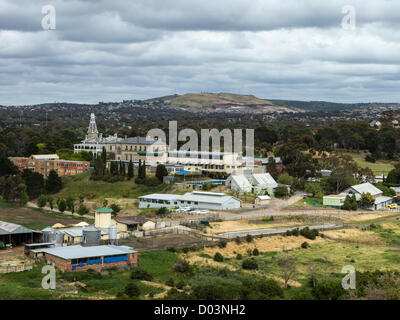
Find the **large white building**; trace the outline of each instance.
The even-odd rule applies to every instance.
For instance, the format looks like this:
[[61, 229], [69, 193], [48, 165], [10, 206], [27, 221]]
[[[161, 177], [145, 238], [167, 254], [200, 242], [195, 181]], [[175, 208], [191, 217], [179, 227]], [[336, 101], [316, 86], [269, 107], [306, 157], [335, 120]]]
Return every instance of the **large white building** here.
[[225, 183], [226, 186], [230, 187], [232, 191], [239, 192], [254, 193], [261, 194], [266, 192], [271, 195], [274, 195], [274, 190], [278, 185], [274, 178], [268, 173], [262, 172], [264, 173], [248, 172], [245, 171], [244, 173], [239, 173], [235, 172], [231, 174], [228, 178]]
[[189, 207], [201, 209], [220, 210], [227, 210], [241, 207], [241, 200], [223, 193], [203, 192], [196, 191], [182, 195], [162, 194], [152, 194], [140, 197], [139, 198], [139, 208], [149, 208], [172, 207]]
[[87, 134], [84, 140], [79, 143], [74, 145], [74, 152], [86, 151], [92, 153], [95, 158], [101, 154], [104, 147], [111, 160], [121, 161], [126, 163], [130, 161], [137, 162], [140, 160], [145, 161], [148, 165], [155, 166], [158, 164], [164, 164], [170, 167], [172, 166], [181, 167], [186, 170], [191, 170], [200, 169], [211, 172], [222, 172], [231, 173], [236, 170], [245, 168], [252, 169], [261, 166], [254, 165], [254, 159], [251, 161], [237, 153], [225, 152], [201, 151], [169, 150], [169, 146], [165, 142], [147, 137], [129, 137], [121, 138], [116, 135], [104, 137], [98, 132], [96, 122], [95, 116], [92, 112], [90, 119]]

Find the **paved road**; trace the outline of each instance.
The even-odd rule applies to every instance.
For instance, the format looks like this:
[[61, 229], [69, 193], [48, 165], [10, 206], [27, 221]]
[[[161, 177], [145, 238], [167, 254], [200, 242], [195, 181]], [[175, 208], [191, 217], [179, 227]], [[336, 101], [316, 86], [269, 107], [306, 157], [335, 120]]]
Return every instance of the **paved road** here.
[[250, 234], [250, 235], [254, 236], [263, 235], [271, 235], [282, 234], [286, 233], [286, 231], [290, 230], [290, 231], [298, 228], [300, 230], [304, 228], [308, 227], [311, 229], [316, 229], [320, 230], [334, 228], [336, 227], [340, 229], [341, 225], [333, 224], [323, 224], [321, 225], [306, 226], [296, 227], [278, 228], [270, 229], [263, 229], [247, 230], [243, 231], [231, 232], [216, 234], [219, 236], [223, 236], [231, 238], [239, 236], [240, 237], [246, 236]]

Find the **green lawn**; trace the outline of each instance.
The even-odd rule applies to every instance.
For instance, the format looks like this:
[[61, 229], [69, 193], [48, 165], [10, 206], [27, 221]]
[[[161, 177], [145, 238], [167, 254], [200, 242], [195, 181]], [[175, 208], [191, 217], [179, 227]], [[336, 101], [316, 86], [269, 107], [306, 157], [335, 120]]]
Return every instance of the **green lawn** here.
[[[319, 208], [324, 208], [323, 204], [323, 200], [321, 198], [307, 197], [289, 206], [288, 208], [293, 209], [300, 209]], [[314, 207], [314, 203], [315, 201], [315, 205]]]

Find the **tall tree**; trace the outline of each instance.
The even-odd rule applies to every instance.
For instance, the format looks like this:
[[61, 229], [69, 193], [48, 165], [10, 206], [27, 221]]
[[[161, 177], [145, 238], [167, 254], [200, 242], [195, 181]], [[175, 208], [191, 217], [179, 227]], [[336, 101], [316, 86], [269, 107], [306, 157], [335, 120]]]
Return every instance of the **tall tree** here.
[[156, 170], [156, 176], [159, 180], [161, 182], [163, 181], [163, 177], [166, 176], [168, 176], [168, 172], [165, 166], [166, 165], [160, 164], [158, 164]]
[[27, 190], [27, 193], [30, 199], [34, 199], [38, 197], [43, 193], [45, 186], [45, 182], [44, 178], [42, 174], [35, 172], [30, 171], [32, 170], [26, 169], [25, 169], [22, 174], [22, 178], [24, 179]]
[[51, 170], [45, 184], [45, 188], [47, 193], [51, 194], [59, 192], [63, 188], [63, 184], [62, 180], [58, 175], [56, 171], [52, 170]]
[[128, 167], [128, 178], [131, 179], [133, 178], [134, 174], [134, 169], [132, 160], [130, 160]]

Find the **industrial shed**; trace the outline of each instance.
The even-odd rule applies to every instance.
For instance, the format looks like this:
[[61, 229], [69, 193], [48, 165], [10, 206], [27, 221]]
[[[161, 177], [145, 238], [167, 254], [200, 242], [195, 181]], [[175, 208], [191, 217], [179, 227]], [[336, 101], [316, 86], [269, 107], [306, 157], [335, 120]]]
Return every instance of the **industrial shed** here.
[[117, 224], [117, 228], [119, 232], [129, 232], [142, 230], [146, 230], [155, 229], [155, 223], [152, 221], [143, 217], [139, 216], [125, 216], [123, 217], [117, 217], [113, 220], [115, 220]]
[[148, 195], [139, 197], [139, 208], [152, 208], [171, 207], [178, 206], [178, 200], [180, 197], [179, 195], [167, 194], [152, 194]]
[[187, 193], [180, 197], [178, 201], [180, 206], [189, 206], [195, 208], [201, 209], [222, 210], [236, 209], [241, 207], [241, 200], [238, 199], [232, 196], [227, 195], [223, 193], [219, 193], [205, 192], [193, 191], [195, 192]]
[[62, 247], [46, 249], [40, 249], [39, 251], [44, 254], [44, 258], [47, 263], [54, 264], [59, 269], [65, 271], [85, 271], [89, 269], [95, 269], [99, 270], [117, 266], [121, 267], [134, 265], [138, 265], [138, 253], [131, 248], [126, 246], [107, 245], [101, 246], [83, 247], [78, 245], [74, 246]]
[[244, 192], [251, 193], [253, 189], [253, 186], [243, 174], [239, 175], [235, 175], [231, 174], [228, 178], [225, 183], [225, 185], [230, 187], [232, 191], [239, 192]]
[[39, 232], [30, 229], [20, 225], [2, 221], [0, 221], [0, 242], [7, 244], [11, 244], [14, 246], [19, 245], [25, 243], [39, 242], [41, 240], [42, 234]]

